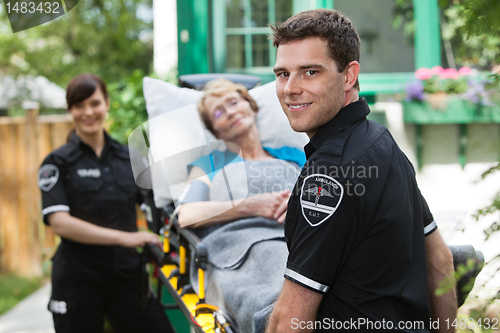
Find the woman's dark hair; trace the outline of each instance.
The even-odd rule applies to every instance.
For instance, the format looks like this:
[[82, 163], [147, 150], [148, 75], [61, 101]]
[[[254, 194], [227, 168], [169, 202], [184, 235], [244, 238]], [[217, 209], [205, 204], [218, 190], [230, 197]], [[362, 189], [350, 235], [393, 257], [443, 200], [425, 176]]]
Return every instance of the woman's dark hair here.
[[70, 110], [74, 104], [78, 103], [83, 101], [92, 95], [98, 87], [102, 91], [104, 98], [107, 100], [108, 96], [106, 85], [103, 80], [99, 76], [89, 73], [82, 73], [71, 80], [68, 84], [66, 90], [67, 109]]
[[[108, 94], [106, 85], [100, 76], [89, 73], [83, 73], [71, 79], [67, 86], [66, 91], [67, 111], [71, 110], [72, 106], [77, 103], [81, 102], [90, 97], [96, 90], [98, 88], [101, 90], [103, 95], [106, 100], [108, 99]], [[73, 127], [68, 134], [67, 139], [67, 143], [75, 131]]]

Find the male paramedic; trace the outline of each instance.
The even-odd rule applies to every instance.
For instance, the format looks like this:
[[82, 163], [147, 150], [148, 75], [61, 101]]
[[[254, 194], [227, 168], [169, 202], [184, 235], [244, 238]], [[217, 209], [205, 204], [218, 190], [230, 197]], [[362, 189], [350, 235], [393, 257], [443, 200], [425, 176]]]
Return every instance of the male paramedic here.
[[456, 298], [453, 290], [438, 299], [433, 292], [440, 280], [453, 274], [451, 253], [443, 241], [427, 205], [417, 186], [413, 167], [397, 145], [386, 128], [366, 119], [369, 109], [366, 101], [360, 97], [358, 84], [360, 44], [359, 36], [348, 18], [333, 10], [319, 9], [299, 13], [273, 28], [274, 44], [277, 48], [277, 59], [275, 68], [277, 96], [292, 128], [309, 136], [310, 141], [305, 147], [307, 160], [289, 200], [285, 222], [285, 235], [289, 253], [284, 285], [268, 324], [268, 332], [335, 331], [370, 331], [429, 332], [439, 317], [442, 333], [447, 329], [444, 319], [456, 317]]

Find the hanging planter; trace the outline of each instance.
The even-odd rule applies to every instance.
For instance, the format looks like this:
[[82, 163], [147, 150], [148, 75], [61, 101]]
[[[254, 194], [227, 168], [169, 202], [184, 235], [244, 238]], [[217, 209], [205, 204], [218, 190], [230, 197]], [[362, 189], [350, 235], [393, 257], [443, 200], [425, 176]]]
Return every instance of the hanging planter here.
[[479, 104], [475, 104], [469, 101], [465, 100], [460, 96], [456, 95], [447, 95], [438, 101], [432, 99], [423, 101], [403, 101], [404, 115], [404, 120], [406, 123], [425, 124], [457, 124], [480, 123], [500, 123], [500, 107], [496, 107]]
[[415, 75], [418, 80], [408, 84], [406, 91], [408, 96], [403, 103], [404, 111], [404, 121], [408, 123], [423, 124], [457, 124], [480, 123], [500, 123], [500, 106], [490, 102], [494, 92], [485, 88], [485, 82], [480, 82], [470, 77], [471, 69], [463, 66], [460, 70], [446, 69], [438, 66], [431, 69], [421, 68], [416, 71]]

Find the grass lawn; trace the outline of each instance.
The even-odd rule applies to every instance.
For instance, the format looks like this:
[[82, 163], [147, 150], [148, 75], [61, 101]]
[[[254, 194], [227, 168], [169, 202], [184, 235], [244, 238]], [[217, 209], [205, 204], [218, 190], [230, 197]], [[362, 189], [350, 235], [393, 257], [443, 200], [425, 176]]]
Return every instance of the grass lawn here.
[[38, 277], [30, 278], [24, 277], [8, 274], [0, 274], [0, 315], [6, 312], [13, 307], [20, 301], [41, 287], [44, 281], [44, 277]]

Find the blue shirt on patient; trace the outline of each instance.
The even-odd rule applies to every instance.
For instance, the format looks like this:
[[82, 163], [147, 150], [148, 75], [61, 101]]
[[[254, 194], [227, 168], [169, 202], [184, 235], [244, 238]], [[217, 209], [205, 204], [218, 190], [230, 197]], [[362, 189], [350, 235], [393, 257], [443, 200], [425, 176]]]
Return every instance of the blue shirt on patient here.
[[[208, 176], [211, 182], [212, 181], [216, 173], [222, 168], [230, 163], [243, 161], [243, 159], [238, 155], [228, 150], [223, 152], [215, 149], [211, 154], [203, 156], [192, 163], [188, 165], [188, 173], [191, 172], [192, 167], [196, 166], [202, 169]], [[295, 163], [301, 168], [302, 168], [306, 161], [305, 155], [303, 151], [293, 147], [285, 146], [277, 149], [266, 147], [262, 147], [275, 158]]]

